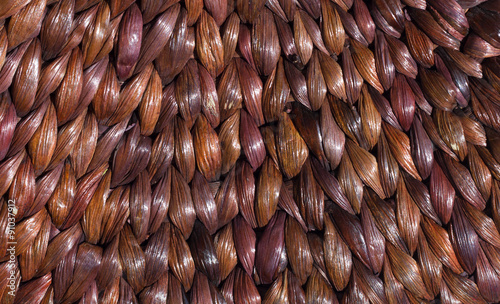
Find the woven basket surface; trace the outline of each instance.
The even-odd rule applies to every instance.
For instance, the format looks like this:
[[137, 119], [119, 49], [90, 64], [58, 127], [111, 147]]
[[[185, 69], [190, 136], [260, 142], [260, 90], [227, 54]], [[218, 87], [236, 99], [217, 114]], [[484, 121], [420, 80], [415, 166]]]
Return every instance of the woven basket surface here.
[[500, 0], [0, 0], [0, 303], [100, 303], [237, 303], [345, 303], [397, 304], [402, 303], [500, 303]]

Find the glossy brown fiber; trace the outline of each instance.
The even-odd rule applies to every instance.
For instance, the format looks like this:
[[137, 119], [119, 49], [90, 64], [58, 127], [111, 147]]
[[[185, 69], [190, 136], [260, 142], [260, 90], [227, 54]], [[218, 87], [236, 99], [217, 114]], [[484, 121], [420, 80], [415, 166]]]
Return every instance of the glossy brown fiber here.
[[0, 0], [0, 304], [162, 304], [166, 303], [237, 304], [467, 304], [500, 303], [500, 0]]

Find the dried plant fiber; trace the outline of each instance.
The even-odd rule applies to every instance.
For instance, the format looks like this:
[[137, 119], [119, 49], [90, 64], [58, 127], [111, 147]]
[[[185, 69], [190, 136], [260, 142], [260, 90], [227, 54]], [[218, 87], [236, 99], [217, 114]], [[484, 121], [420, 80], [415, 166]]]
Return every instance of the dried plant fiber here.
[[500, 2], [496, 0], [0, 0], [0, 304], [188, 303], [269, 304], [500, 303]]

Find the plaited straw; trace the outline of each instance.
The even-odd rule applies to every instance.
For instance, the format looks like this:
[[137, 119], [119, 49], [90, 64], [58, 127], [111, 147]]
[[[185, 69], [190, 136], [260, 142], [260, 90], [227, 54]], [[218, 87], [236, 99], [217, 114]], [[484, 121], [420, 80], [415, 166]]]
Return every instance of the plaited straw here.
[[500, 303], [500, 47], [500, 7], [497, 0], [8, 0], [0, 1], [0, 303], [357, 303]]

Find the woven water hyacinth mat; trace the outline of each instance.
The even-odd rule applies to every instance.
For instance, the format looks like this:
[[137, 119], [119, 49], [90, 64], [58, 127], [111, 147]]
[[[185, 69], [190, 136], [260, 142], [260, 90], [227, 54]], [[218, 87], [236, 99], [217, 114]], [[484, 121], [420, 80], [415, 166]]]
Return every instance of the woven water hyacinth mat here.
[[0, 0], [0, 303], [149, 303], [293, 303], [465, 303], [499, 303], [500, 295], [500, 0]]

